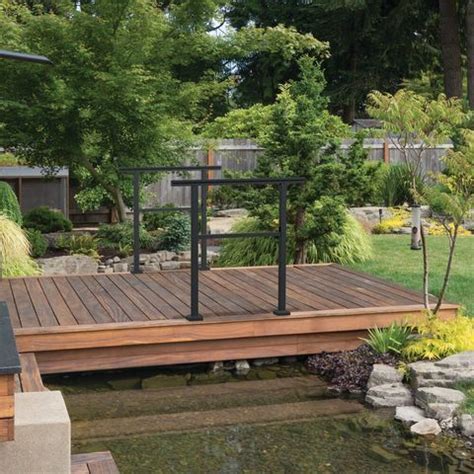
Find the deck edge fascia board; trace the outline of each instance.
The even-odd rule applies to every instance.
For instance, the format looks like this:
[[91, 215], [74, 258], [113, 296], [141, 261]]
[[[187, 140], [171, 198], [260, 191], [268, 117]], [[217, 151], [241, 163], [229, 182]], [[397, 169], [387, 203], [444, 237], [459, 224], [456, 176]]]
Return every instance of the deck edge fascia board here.
[[[76, 326], [46, 329], [41, 331], [21, 330], [16, 331], [17, 342], [20, 352], [35, 352], [118, 347], [127, 346], [224, 340], [279, 336], [285, 336], [365, 330], [369, 327], [388, 325], [395, 320], [402, 322], [407, 319], [419, 317], [424, 308], [421, 304], [412, 306], [368, 308], [298, 313], [287, 317], [278, 317], [267, 315], [263, 317], [253, 316], [245, 319], [225, 320], [214, 320], [191, 323], [187, 321], [172, 321], [173, 324], [166, 325], [155, 322], [107, 324], [86, 327], [81, 330], [81, 326]], [[440, 312], [442, 318], [453, 318], [459, 307], [458, 305], [442, 305]]]

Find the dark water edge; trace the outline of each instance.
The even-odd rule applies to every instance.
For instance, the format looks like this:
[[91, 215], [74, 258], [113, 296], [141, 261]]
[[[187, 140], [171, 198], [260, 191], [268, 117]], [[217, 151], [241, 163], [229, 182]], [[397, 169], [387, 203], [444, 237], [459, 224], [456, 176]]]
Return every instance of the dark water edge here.
[[[314, 376], [308, 376], [302, 363], [253, 368], [246, 376], [238, 376], [234, 373], [209, 375], [208, 366], [184, 366], [176, 368], [157, 368], [51, 377], [46, 379], [49, 388], [62, 390], [73, 422], [73, 452], [78, 453], [108, 450], [112, 452], [121, 473], [346, 473], [430, 474], [474, 473], [474, 454], [458, 439], [442, 436], [429, 440], [411, 437], [400, 424], [393, 421], [391, 412], [370, 410], [358, 405], [358, 411], [351, 414], [328, 416], [324, 409], [329, 404], [335, 407], [343, 403], [328, 392], [325, 384]], [[223, 416], [221, 426], [189, 428], [189, 423], [163, 431], [160, 420], [177, 414], [189, 420], [209, 417], [217, 411]], [[245, 416], [250, 409], [284, 412], [277, 422], [261, 422]], [[292, 419], [291, 407], [302, 403], [314, 403], [314, 412], [303, 419]], [[226, 424], [226, 412], [240, 410], [245, 423]], [[241, 380], [257, 382], [255, 391], [245, 390]], [[113, 423], [112, 436], [101, 438], [104, 428]], [[147, 431], [135, 436], [140, 427], [147, 423]]]

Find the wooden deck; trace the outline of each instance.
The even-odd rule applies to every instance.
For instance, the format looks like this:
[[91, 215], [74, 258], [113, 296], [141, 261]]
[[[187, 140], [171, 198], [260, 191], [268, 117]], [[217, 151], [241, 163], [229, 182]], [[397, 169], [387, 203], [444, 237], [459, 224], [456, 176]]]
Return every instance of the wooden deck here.
[[[230, 268], [200, 272], [200, 294], [202, 322], [190, 322], [185, 319], [189, 312], [189, 271], [183, 270], [134, 275], [129, 273], [119, 274], [58, 277], [37, 277], [0, 280], [0, 299], [7, 302], [15, 331], [18, 348], [21, 353], [34, 352], [41, 373], [49, 373], [199, 362], [232, 359], [307, 354], [325, 350], [340, 350], [356, 347], [369, 327], [387, 325], [423, 311], [422, 298], [419, 293], [362, 273], [333, 264], [288, 266], [288, 308], [293, 314], [283, 317], [273, 315], [277, 293], [277, 267]], [[457, 305], [443, 304], [441, 315], [449, 318], [455, 314]]]
[[108, 450], [103, 452], [81, 454], [76, 454], [71, 457], [71, 474], [120, 474], [111, 453]]

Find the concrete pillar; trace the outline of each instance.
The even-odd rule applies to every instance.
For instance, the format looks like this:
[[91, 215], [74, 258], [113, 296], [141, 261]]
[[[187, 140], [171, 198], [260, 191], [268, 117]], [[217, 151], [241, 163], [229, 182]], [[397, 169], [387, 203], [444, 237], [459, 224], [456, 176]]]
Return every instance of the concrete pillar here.
[[71, 432], [70, 421], [62, 395], [59, 391], [47, 391], [43, 392], [15, 393], [15, 439], [11, 441], [0, 443], [0, 474], [22, 474], [34, 472], [36, 474], [71, 474]]

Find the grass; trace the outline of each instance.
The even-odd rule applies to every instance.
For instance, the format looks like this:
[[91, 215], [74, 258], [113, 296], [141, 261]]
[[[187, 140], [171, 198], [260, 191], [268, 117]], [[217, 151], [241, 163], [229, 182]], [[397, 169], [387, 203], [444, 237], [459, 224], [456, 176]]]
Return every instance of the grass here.
[[[373, 235], [374, 257], [367, 261], [350, 265], [354, 268], [395, 282], [416, 290], [422, 290], [422, 252], [410, 250], [410, 235]], [[445, 299], [450, 302], [462, 304], [466, 308], [469, 315], [474, 316], [474, 236], [459, 237], [447, 292]], [[430, 293], [438, 296], [444, 275], [448, 253], [448, 245], [446, 236], [428, 236], [428, 249], [430, 260]]]

